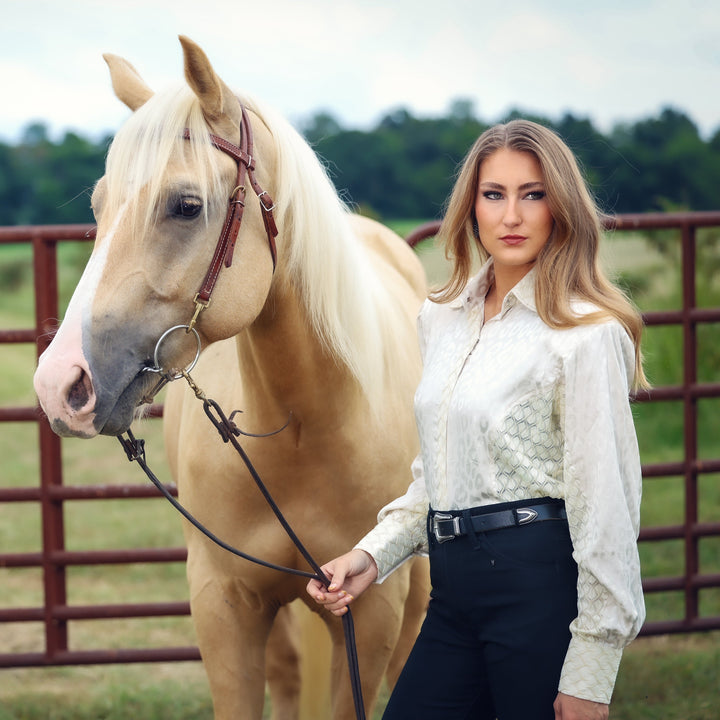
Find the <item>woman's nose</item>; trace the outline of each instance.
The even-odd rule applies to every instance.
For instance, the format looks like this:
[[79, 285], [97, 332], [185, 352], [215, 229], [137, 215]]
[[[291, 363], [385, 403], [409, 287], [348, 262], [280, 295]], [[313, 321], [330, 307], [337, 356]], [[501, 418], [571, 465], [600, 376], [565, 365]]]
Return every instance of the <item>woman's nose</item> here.
[[510, 198], [507, 202], [503, 219], [504, 224], [511, 227], [518, 225], [521, 221], [521, 219], [518, 206], [516, 201]]

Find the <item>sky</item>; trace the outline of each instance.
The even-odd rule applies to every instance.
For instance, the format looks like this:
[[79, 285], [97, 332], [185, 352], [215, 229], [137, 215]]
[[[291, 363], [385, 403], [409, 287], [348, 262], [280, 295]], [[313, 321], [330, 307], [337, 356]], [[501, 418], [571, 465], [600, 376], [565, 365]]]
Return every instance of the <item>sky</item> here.
[[404, 108], [420, 118], [446, 115], [454, 99], [472, 100], [476, 116], [487, 123], [500, 120], [511, 108], [557, 120], [567, 112], [590, 120], [604, 133], [617, 124], [657, 116], [665, 106], [687, 113], [706, 139], [720, 128], [720, 3], [715, 0], [510, 0], [115, 0], [0, 0], [0, 141], [15, 143], [29, 123], [44, 122], [55, 139], [71, 130], [94, 140], [116, 131], [130, 113], [114, 96], [102, 54], [109, 52], [129, 59], [152, 89], [162, 89], [182, 80], [182, 54], [177, 35], [187, 35], [202, 47], [227, 85], [266, 101], [298, 127], [320, 111], [330, 112], [345, 128], [368, 129], [394, 109]]

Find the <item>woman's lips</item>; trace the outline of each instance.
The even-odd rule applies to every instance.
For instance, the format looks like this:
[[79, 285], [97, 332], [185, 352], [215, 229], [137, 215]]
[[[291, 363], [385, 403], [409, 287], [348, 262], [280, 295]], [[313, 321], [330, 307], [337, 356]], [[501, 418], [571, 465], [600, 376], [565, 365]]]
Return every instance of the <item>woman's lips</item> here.
[[500, 240], [506, 244], [511, 245], [516, 245], [521, 243], [526, 240], [526, 236], [516, 235], [507, 235], [501, 237]]

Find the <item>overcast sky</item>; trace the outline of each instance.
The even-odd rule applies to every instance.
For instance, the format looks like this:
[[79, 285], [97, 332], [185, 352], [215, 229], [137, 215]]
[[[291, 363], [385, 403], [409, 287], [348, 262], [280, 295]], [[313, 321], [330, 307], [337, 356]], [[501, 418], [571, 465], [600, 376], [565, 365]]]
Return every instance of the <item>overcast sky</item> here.
[[0, 0], [0, 141], [15, 142], [29, 122], [44, 121], [56, 138], [69, 128], [93, 139], [117, 129], [129, 113], [113, 95], [102, 53], [111, 52], [128, 58], [152, 88], [162, 88], [182, 78], [182, 57], [177, 35], [186, 34], [201, 45], [226, 83], [271, 104], [297, 125], [321, 110], [329, 111], [346, 127], [368, 128], [392, 108], [404, 107], [420, 117], [443, 115], [454, 98], [471, 99], [479, 119], [495, 122], [512, 107], [556, 119], [568, 111], [591, 120], [604, 132], [617, 122], [653, 116], [668, 105], [687, 113], [706, 137], [720, 128], [720, 2], [716, 0], [510, 0], [69, 0]]

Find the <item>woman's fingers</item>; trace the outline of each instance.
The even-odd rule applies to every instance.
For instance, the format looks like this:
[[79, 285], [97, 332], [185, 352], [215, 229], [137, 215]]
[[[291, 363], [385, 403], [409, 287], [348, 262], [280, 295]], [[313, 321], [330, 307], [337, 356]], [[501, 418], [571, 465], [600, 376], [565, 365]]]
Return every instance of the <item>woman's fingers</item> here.
[[372, 583], [377, 576], [377, 570], [373, 559], [362, 550], [353, 550], [333, 560], [321, 568], [323, 572], [330, 581], [329, 587], [325, 588], [319, 580], [310, 580], [307, 586], [307, 592], [314, 600], [336, 615], [341, 615], [347, 612], [347, 606]]

